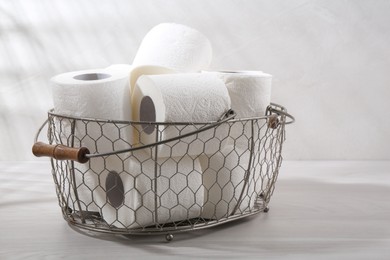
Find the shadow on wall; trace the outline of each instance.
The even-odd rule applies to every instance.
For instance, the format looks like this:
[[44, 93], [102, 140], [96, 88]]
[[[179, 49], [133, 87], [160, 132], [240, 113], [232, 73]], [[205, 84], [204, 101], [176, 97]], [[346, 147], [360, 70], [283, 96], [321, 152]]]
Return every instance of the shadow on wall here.
[[[286, 106], [297, 119], [295, 124], [287, 128], [287, 142], [283, 150], [285, 159], [365, 159], [386, 160], [390, 159], [387, 140], [390, 129], [390, 118], [377, 111], [386, 111], [390, 109], [388, 100], [390, 76], [388, 70], [390, 59], [388, 48], [390, 41], [389, 27], [390, 23], [390, 3], [383, 1], [287, 1], [265, 1], [249, 0], [243, 4], [233, 1], [174, 1], [168, 5], [163, 0], [109, 1], [104, 0], [93, 6], [87, 1], [0, 1], [0, 160], [32, 160], [31, 145], [36, 130], [45, 118], [47, 110], [52, 107], [51, 92], [48, 82], [53, 75], [69, 71], [103, 67], [116, 63], [131, 63], [142, 38], [150, 28], [161, 22], [177, 22], [196, 28], [208, 36], [213, 44], [214, 55], [212, 69], [225, 70], [262, 70], [273, 75], [272, 101]], [[191, 13], [187, 12], [191, 5]]]

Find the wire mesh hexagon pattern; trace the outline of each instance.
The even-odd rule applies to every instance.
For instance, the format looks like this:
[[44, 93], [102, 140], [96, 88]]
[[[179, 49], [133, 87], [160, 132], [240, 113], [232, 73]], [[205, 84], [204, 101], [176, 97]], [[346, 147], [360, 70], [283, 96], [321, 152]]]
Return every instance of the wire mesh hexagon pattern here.
[[63, 160], [53, 155], [51, 160], [53, 177], [59, 202], [64, 218], [71, 224], [83, 229], [116, 234], [146, 234], [165, 233], [169, 241], [172, 237], [171, 233], [189, 231], [213, 226], [266, 211], [275, 186], [282, 160], [282, 146], [285, 139], [285, 126], [295, 120], [282, 105], [272, 104], [268, 107], [266, 116], [256, 118], [234, 119], [234, 112], [230, 111], [223, 115], [219, 121], [202, 123], [184, 122], [165, 123], [155, 122], [131, 122], [70, 117], [56, 114], [50, 110], [48, 114], [48, 130], [47, 134], [50, 145], [61, 146], [70, 148], [87, 147], [86, 163], [81, 163], [76, 160]]

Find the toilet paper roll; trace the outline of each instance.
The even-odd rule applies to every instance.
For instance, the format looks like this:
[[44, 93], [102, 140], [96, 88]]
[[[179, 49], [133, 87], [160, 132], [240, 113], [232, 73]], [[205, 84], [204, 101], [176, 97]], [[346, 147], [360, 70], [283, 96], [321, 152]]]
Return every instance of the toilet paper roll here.
[[[209, 74], [191, 73], [185, 74], [175, 74], [142, 76], [138, 79], [133, 96], [133, 117], [135, 121], [160, 122], [207, 122], [219, 120], [224, 113], [230, 109], [230, 99], [226, 88], [224, 84], [217, 76]], [[158, 146], [158, 157], [169, 157], [182, 156], [186, 154], [191, 155], [198, 155], [202, 153], [207, 153], [211, 154], [223, 148], [228, 142], [228, 128], [226, 124], [220, 126], [182, 139]], [[158, 126], [158, 131], [156, 125], [144, 124], [139, 126], [139, 135], [133, 135], [137, 139], [132, 142], [142, 145], [148, 144], [182, 135], [193, 131], [205, 125], [172, 125]]]
[[[76, 117], [89, 118], [121, 120], [131, 120], [131, 113], [129, 83], [129, 72], [122, 68], [124, 66], [116, 66], [109, 69], [102, 69], [78, 71], [61, 74], [56, 76], [51, 79], [52, 90], [53, 94], [54, 112], [58, 114]], [[58, 136], [55, 142], [77, 147], [87, 147], [91, 153], [112, 151], [115, 149], [124, 149], [129, 147], [129, 140], [131, 136], [131, 126], [85, 120], [76, 120], [61, 118], [54, 118], [54, 129]], [[96, 186], [98, 175], [103, 169], [108, 162], [102, 162], [103, 158], [93, 158], [86, 164], [77, 164], [74, 181], [77, 188], [74, 192], [74, 198], [78, 197], [82, 205], [90, 205], [77, 210], [99, 211], [99, 208], [95, 207], [91, 199], [91, 188]]]
[[[99, 164], [103, 164], [103, 170], [98, 174], [98, 178], [95, 189], [93, 191], [93, 198], [98, 208], [102, 218], [106, 221], [107, 224], [119, 227], [123, 227], [135, 225], [135, 212], [142, 204], [142, 197], [137, 188], [135, 179], [140, 173], [140, 164], [132, 159], [128, 158], [124, 160], [117, 155], [113, 155], [101, 160], [97, 160], [92, 163]], [[140, 182], [139, 188], [145, 190]], [[92, 168], [96, 168], [99, 166], [95, 164]]]
[[[272, 76], [260, 71], [246, 71], [216, 72], [204, 71], [203, 73], [216, 75], [224, 81], [228, 90], [231, 101], [232, 108], [236, 113], [236, 119], [245, 118], [249, 118], [265, 116], [266, 110], [270, 103], [271, 95], [271, 90]], [[244, 121], [240, 123], [239, 122], [232, 125], [230, 136], [234, 139], [236, 144], [243, 149], [249, 149], [250, 145], [249, 137], [261, 138], [266, 129], [265, 120], [261, 120], [257, 121], [254, 121], [253, 133], [251, 125], [252, 121]]]
[[110, 225], [122, 228], [141, 228], [152, 225], [161, 224], [180, 221], [200, 216], [202, 207], [204, 192], [202, 184], [202, 176], [201, 167], [199, 161], [188, 156], [180, 158], [172, 158], [160, 159], [155, 162], [149, 154], [143, 151], [137, 151], [125, 162], [129, 167], [129, 171], [123, 171], [117, 164], [100, 175], [100, 182], [102, 186], [95, 190], [94, 195], [101, 210], [103, 219]]
[[201, 33], [194, 29], [184, 25], [172, 23], [163, 23], [156, 26], [149, 31], [143, 39], [132, 64], [135, 66], [144, 65], [157, 65], [185, 72], [194, 72], [203, 70], [208, 68], [211, 62], [212, 56], [212, 48], [209, 40]]
[[[153, 75], [170, 74], [174, 74], [178, 72], [172, 69], [160, 66], [150, 65], [140, 65], [142, 66], [134, 67], [132, 70], [130, 74], [130, 80], [131, 98], [138, 98], [133, 95], [134, 91], [135, 85], [139, 77], [143, 75]], [[139, 133], [140, 132], [136, 131], [132, 134], [134, 135], [134, 140], [139, 140]], [[132, 100], [132, 104], [134, 104], [138, 102]]]
[[112, 67], [109, 69], [102, 69], [78, 71], [61, 74], [56, 76], [51, 79], [52, 87], [54, 108], [55, 112], [60, 114], [79, 117], [119, 120], [131, 120], [131, 114], [129, 84], [129, 71], [125, 70], [121, 67]]
[[219, 72], [203, 71], [203, 73], [216, 75], [223, 80], [228, 90], [231, 100], [232, 109], [236, 112], [236, 118], [247, 118], [264, 116], [268, 105], [270, 104], [271, 94], [271, 88], [272, 76], [260, 71], [233, 71]]
[[[252, 168], [248, 167], [250, 162], [250, 151], [246, 150], [241, 150], [236, 147], [229, 145], [219, 152], [213, 155], [202, 155], [200, 158], [203, 174], [204, 193], [204, 205], [201, 217], [208, 219], [219, 219], [230, 216], [237, 206], [236, 214], [240, 214], [253, 209], [257, 193], [254, 186]], [[248, 169], [250, 169], [250, 174], [247, 176]], [[249, 181], [245, 185], [245, 179]]]
[[133, 67], [130, 73], [130, 83], [131, 95], [134, 91], [135, 85], [139, 77], [143, 75], [153, 75], [170, 74], [174, 74], [178, 72], [174, 70], [166, 67], [165, 67], [153, 65], [143, 65], [141, 66]]

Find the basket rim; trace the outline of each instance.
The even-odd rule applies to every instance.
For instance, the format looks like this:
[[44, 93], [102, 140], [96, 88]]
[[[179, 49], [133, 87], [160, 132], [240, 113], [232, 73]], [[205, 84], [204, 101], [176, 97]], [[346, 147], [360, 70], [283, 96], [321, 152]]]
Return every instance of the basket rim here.
[[[204, 125], [193, 131], [164, 140], [155, 142], [154, 143], [137, 146], [130, 146], [130, 148], [101, 153], [90, 154], [88, 153], [83, 156], [89, 159], [95, 157], [99, 157], [122, 153], [131, 152], [164, 144], [197, 134], [219, 126], [222, 124], [244, 121], [253, 121], [261, 119], [265, 119], [270, 123], [275, 122], [275, 120], [271, 120], [280, 117], [280, 120], [276, 120], [276, 126], [280, 125], [284, 126], [292, 123], [296, 120], [292, 115], [288, 114], [286, 109], [284, 107], [271, 102], [266, 111], [266, 115], [259, 117], [234, 119], [236, 113], [231, 109], [224, 113], [218, 121], [202, 123], [186, 122], [139, 122], [127, 121], [109, 120], [105, 120], [86, 118], [81, 118], [59, 115], [53, 112], [53, 108], [48, 112], [49, 116], [39, 129], [36, 134], [34, 139], [34, 143], [38, 143], [39, 136], [42, 130], [48, 122], [52, 120], [50, 117], [55, 116], [75, 120], [98, 122], [120, 124], [134, 124], [143, 125], [147, 124], [159, 126], [160, 125], [172, 126], [179, 125]], [[287, 122], [286, 117], [291, 120]]]
[[[188, 121], [186, 122], [177, 122], [139, 121], [118, 120], [108, 119], [95, 118], [85, 117], [72, 116], [58, 113], [54, 112], [54, 108], [50, 108], [47, 112], [49, 116], [54, 116], [59, 118], [70, 119], [74, 120], [95, 122], [104, 123], [124, 124], [143, 125], [147, 124], [152, 125], [165, 125], [169, 126], [176, 125], [203, 125], [214, 124], [220, 121], [193, 122]], [[224, 123], [230, 123], [244, 121], [256, 120], [267, 119], [273, 117], [272, 112], [286, 116], [290, 118], [290, 122], [285, 122], [285, 124], [289, 124], [294, 122], [295, 118], [291, 115], [287, 113], [287, 109], [284, 107], [275, 103], [270, 103], [266, 110], [266, 115], [256, 117], [236, 118], [230, 119]], [[228, 110], [221, 117], [222, 120], [232, 110]]]

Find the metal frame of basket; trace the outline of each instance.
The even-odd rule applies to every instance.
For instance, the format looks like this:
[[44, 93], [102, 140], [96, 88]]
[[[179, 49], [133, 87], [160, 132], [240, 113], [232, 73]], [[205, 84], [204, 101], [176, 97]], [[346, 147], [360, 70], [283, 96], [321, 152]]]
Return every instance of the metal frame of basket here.
[[[52, 173], [60, 206], [65, 220], [70, 224], [83, 229], [114, 234], [165, 234], [168, 241], [172, 240], [174, 233], [207, 228], [259, 213], [268, 211], [268, 204], [274, 190], [282, 160], [281, 152], [285, 136], [285, 125], [296, 121], [283, 106], [271, 103], [265, 116], [252, 118], [234, 119], [235, 113], [230, 109], [216, 122], [195, 123], [191, 122], [134, 122], [81, 118], [59, 115], [50, 110], [46, 121], [38, 130], [33, 148], [34, 155], [51, 157]], [[155, 135], [154, 142], [144, 144], [140, 138], [147, 130]], [[46, 124], [49, 126], [47, 134], [49, 145], [38, 141], [39, 136]], [[183, 158], [193, 164], [182, 170]], [[164, 159], [160, 159], [161, 151], [165, 151]], [[220, 162], [217, 168], [214, 162]]]

